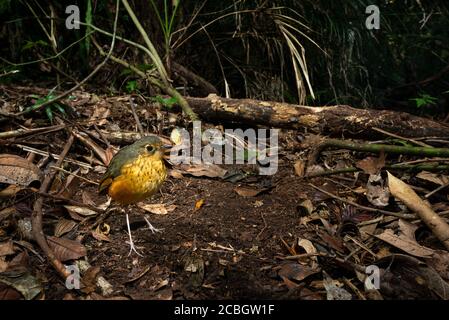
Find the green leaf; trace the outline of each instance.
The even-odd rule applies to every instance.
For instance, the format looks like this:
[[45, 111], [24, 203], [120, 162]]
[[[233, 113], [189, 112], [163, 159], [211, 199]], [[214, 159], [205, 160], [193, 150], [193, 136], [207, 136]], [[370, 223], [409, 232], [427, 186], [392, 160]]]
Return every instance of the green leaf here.
[[127, 92], [130, 93], [134, 92], [137, 88], [138, 84], [137, 86], [137, 81], [135, 80], [131, 80], [127, 82], [126, 87]]
[[36, 41], [27, 41], [26, 44], [20, 49], [23, 51], [29, 50], [36, 47], [48, 47], [49, 45], [48, 43], [42, 40], [38, 40]]
[[140, 64], [136, 67], [140, 70], [146, 72], [144, 71], [150, 70], [155, 68], [154, 64], [147, 64], [143, 63], [145, 64]]
[[125, 68], [120, 74], [120, 76], [126, 76], [132, 74], [133, 72], [131, 69], [127, 68]]
[[169, 108], [169, 109], [173, 107], [174, 105], [178, 103], [178, 100], [174, 97], [164, 98], [160, 96], [156, 96], [154, 99], [158, 102], [162, 104], [165, 107]]
[[46, 114], [48, 118], [50, 121], [50, 123], [53, 123], [53, 114], [52, 110], [50, 106], [47, 106], [45, 109]]
[[68, 115], [67, 114], [65, 110], [62, 106], [57, 103], [54, 103], [53, 106], [60, 112], [64, 115]]
[[428, 94], [422, 93], [421, 93], [419, 97], [410, 99], [410, 100], [415, 101], [417, 109], [423, 106], [437, 105], [436, 104], [436, 103], [438, 100], [439, 99]]

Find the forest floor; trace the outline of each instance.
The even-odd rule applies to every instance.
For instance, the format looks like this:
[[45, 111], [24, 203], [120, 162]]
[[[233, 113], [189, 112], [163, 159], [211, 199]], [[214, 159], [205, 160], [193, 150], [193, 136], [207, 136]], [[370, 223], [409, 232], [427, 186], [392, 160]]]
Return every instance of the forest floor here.
[[[65, 159], [78, 160], [79, 164], [66, 162], [50, 187], [43, 206], [43, 229], [57, 257], [67, 265], [83, 260], [90, 264], [90, 269], [81, 272], [84, 286], [79, 290], [69, 290], [24, 226], [28, 223], [38, 196], [35, 189], [23, 186], [23, 178], [14, 181], [13, 175], [0, 181], [0, 297], [9, 298], [78, 299], [384, 299], [448, 299], [449, 255], [442, 244], [418, 218], [390, 196], [381, 208], [388, 213], [376, 213], [375, 206], [366, 199], [369, 173], [360, 172], [305, 179], [301, 168], [305, 159], [305, 149], [300, 147], [306, 134], [284, 130], [280, 137], [280, 150], [277, 173], [270, 176], [251, 175], [234, 180], [221, 177], [193, 176], [187, 172], [169, 176], [159, 193], [135, 205], [121, 206], [113, 202], [109, 204], [107, 196], [98, 194], [98, 183], [106, 166], [89, 145], [76, 138]], [[84, 133], [107, 153], [109, 152], [103, 138], [93, 139], [95, 132], [136, 132], [135, 120], [128, 104], [129, 97], [106, 97], [77, 92], [63, 101], [74, 109], [64, 118], [56, 109], [54, 123], [77, 124], [48, 133], [19, 134], [0, 138], [0, 175], [15, 162], [19, 174], [32, 170], [7, 157], [16, 155], [37, 166], [44, 176], [50, 172], [56, 160], [44, 156], [46, 152], [60, 154], [72, 129]], [[182, 116], [172, 110], [159, 109], [153, 104], [137, 99], [137, 113], [146, 132], [168, 135], [175, 125], [183, 126]], [[37, 88], [4, 88], [2, 112], [16, 113], [34, 101], [30, 94], [41, 91]], [[361, 160], [374, 161], [366, 154], [340, 150], [323, 152], [317, 164], [328, 169], [356, 164]], [[16, 117], [13, 121], [0, 121], [0, 132], [11, 132], [20, 128], [27, 130], [51, 126], [45, 112], [40, 111]], [[448, 183], [446, 175], [437, 173], [421, 174], [420, 180], [415, 173], [403, 176], [422, 195]], [[448, 216], [447, 191], [443, 188], [427, 197], [436, 211]], [[132, 235], [139, 254], [130, 251], [125, 212], [129, 215]], [[366, 277], [373, 279], [377, 275], [381, 276], [380, 288], [368, 290], [365, 286]], [[242, 172], [242, 165], [221, 165], [227, 171]], [[144, 217], [161, 232], [150, 232]], [[372, 273], [367, 266], [375, 266], [380, 271]], [[402, 219], [387, 212], [398, 212]], [[324, 189], [328, 194], [318, 191], [315, 187]], [[13, 279], [22, 279], [20, 285]], [[100, 275], [105, 282], [97, 281]], [[390, 157], [389, 162], [399, 158]]]

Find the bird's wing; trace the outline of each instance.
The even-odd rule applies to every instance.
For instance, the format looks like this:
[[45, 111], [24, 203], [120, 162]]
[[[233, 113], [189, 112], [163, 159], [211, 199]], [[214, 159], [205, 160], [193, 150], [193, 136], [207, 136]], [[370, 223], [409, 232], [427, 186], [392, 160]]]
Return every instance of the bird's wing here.
[[108, 168], [103, 176], [100, 181], [99, 188], [99, 193], [106, 191], [114, 179], [120, 175], [123, 167], [132, 162], [138, 156], [138, 152], [132, 148], [128, 146], [123, 148], [114, 156], [109, 165]]

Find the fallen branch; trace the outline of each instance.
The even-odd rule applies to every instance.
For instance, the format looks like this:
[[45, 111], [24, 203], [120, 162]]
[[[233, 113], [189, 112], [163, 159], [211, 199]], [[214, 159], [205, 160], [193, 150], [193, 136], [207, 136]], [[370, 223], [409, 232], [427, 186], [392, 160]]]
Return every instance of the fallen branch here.
[[202, 119], [210, 121], [218, 121], [222, 123], [226, 121], [237, 123], [260, 125], [291, 129], [305, 129], [314, 133], [340, 135], [344, 133], [350, 135], [378, 137], [383, 135], [372, 129], [375, 127], [391, 133], [411, 138], [416, 137], [435, 136], [440, 137], [449, 135], [449, 127], [440, 123], [406, 113], [384, 110], [358, 109], [345, 105], [340, 105], [324, 107], [318, 107], [302, 106], [286, 103], [254, 100], [250, 99], [228, 99], [219, 97], [214, 94], [204, 98], [185, 97], [194, 111], [200, 115]]
[[382, 152], [396, 154], [402, 154], [435, 157], [449, 157], [449, 148], [418, 147], [399, 146], [378, 144], [362, 144], [350, 141], [334, 139], [326, 139], [317, 146], [310, 155], [308, 161], [308, 166], [309, 166], [315, 163], [320, 153], [325, 149], [331, 147], [366, 152], [378, 153]]
[[405, 183], [388, 172], [388, 182], [390, 191], [393, 196], [405, 204], [410, 209], [417, 214], [417, 215], [429, 228], [449, 251], [449, 225], [436, 213]]
[[[47, 243], [46, 238], [43, 232], [42, 225], [42, 215], [43, 197], [39, 196], [34, 204], [33, 211], [31, 219], [33, 236], [35, 240], [38, 244], [50, 262], [54, 267], [57, 272], [65, 279], [72, 274], [66, 270], [65, 266], [61, 263]], [[65, 157], [68, 153], [74, 141], [74, 136], [71, 134], [68, 140], [56, 163], [55, 167], [60, 167]], [[39, 193], [47, 193], [51, 183], [57, 171], [54, 171], [50, 174], [46, 175], [44, 180], [39, 190]]]
[[65, 128], [67, 126], [65, 125], [54, 125], [54, 126], [38, 128], [28, 129], [20, 129], [4, 132], [0, 132], [0, 139], [16, 138], [25, 136], [43, 134], [58, 131]]

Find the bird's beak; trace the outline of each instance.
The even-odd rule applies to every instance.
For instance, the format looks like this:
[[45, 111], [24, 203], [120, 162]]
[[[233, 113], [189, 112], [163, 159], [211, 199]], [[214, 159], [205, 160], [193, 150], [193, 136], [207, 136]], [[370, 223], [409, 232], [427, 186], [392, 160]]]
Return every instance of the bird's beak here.
[[170, 153], [171, 149], [173, 146], [169, 144], [166, 144], [161, 146], [161, 150], [163, 154], [163, 158], [165, 159], [169, 159], [170, 157]]

